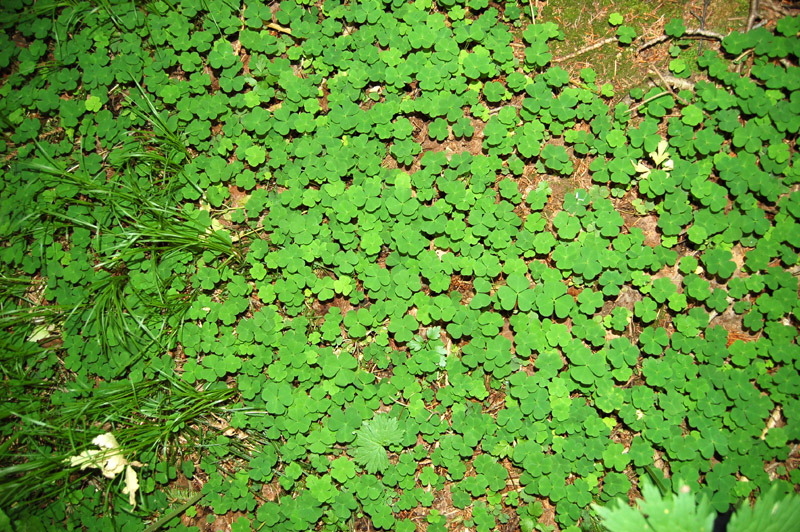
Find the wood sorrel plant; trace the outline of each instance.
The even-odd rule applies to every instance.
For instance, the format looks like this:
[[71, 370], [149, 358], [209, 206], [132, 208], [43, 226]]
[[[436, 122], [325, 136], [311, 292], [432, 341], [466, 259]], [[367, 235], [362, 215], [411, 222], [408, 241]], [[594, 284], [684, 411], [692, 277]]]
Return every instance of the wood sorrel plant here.
[[[240, 3], [218, 0], [63, 2], [4, 2], [0, 46], [2, 139], [0, 143], [0, 366], [3, 376], [0, 435], [0, 518], [16, 529], [184, 529], [194, 519], [228, 519], [234, 530], [344, 530], [368, 525], [383, 530], [445, 530], [448, 522], [481, 532], [501, 528], [577, 530], [591, 505], [636, 497], [642, 476], [654, 476], [674, 491], [686, 482], [716, 511], [771, 489], [786, 494], [798, 485], [798, 262], [800, 199], [794, 156], [799, 125], [798, 17], [786, 17], [745, 32], [689, 28], [677, 17], [649, 42], [633, 16], [622, 11], [588, 23], [608, 36], [558, 56], [566, 34], [540, 6], [480, 0]], [[619, 94], [600, 65], [575, 65], [576, 58], [607, 47], [632, 59], [662, 44], [669, 49], [668, 67], [650, 60], [652, 82]], [[123, 494], [121, 480], [63, 466], [109, 432], [118, 438], [123, 460], [145, 463]]]

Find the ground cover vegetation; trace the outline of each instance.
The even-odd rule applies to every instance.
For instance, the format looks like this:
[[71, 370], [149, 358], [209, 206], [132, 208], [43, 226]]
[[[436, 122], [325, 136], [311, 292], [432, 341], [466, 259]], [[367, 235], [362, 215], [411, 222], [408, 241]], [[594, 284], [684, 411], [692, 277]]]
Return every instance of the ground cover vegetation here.
[[[228, 0], [3, 1], [0, 38], [0, 157], [0, 528], [18, 530], [502, 530], [594, 530], [602, 520], [619, 530], [677, 530], [657, 517], [681, 511], [699, 523], [739, 502], [732, 527], [762, 518], [779, 527], [797, 508], [778, 504], [800, 484], [800, 370], [798, 275], [800, 172], [793, 164], [800, 119], [800, 17], [746, 17], [735, 30], [705, 28], [707, 1], [696, 19], [674, 13], [648, 35], [625, 7], [651, 13], [648, 3], [605, 7], [582, 28], [574, 18], [558, 25], [561, 2], [497, 3], [483, 0], [239, 3]], [[655, 51], [668, 55], [663, 69], [639, 56]], [[588, 41], [567, 52], [563, 46], [578, 33]], [[650, 70], [650, 80], [631, 78], [636, 64]], [[587, 63], [604, 49], [617, 59]], [[748, 502], [769, 491], [767, 501], [750, 510]], [[627, 508], [644, 493], [640, 514]]]

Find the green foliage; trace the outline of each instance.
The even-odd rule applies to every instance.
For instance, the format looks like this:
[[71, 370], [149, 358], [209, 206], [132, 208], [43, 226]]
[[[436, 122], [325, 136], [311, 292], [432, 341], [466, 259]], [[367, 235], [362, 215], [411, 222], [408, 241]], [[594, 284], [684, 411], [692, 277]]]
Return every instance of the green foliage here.
[[[637, 507], [633, 508], [619, 501], [614, 507], [593, 505], [593, 509], [599, 516], [604, 527], [611, 532], [619, 532], [639, 530], [666, 531], [697, 531], [712, 532], [716, 515], [707, 499], [692, 492], [688, 485], [679, 485], [675, 494], [669, 493], [662, 495], [658, 488], [646, 481], [642, 489], [643, 500], [637, 501]], [[752, 506], [747, 502], [734, 512], [727, 527], [731, 532], [763, 530], [787, 532], [795, 528], [800, 510], [800, 499], [796, 494], [791, 493], [781, 496], [777, 486], [773, 486], [770, 490], [760, 495]]]
[[616, 34], [621, 44], [631, 44], [637, 35], [635, 29], [629, 26], [622, 25], [617, 28]]
[[[104, 2], [11, 2], [3, 6], [0, 168], [0, 420], [0, 520], [17, 529], [139, 530], [147, 526], [181, 529], [180, 516], [231, 514], [234, 530], [345, 530], [361, 524], [383, 530], [446, 529], [454, 513], [431, 508], [449, 499], [468, 519], [454, 526], [486, 531], [518, 524], [522, 530], [545, 529], [543, 499], [561, 531], [588, 524], [587, 506], [624, 497], [661, 463], [709, 501], [698, 506], [685, 494], [661, 497], [647, 487], [642, 512], [619, 510], [618, 518], [642, 529], [678, 529], [669, 515], [702, 525], [710, 513], [776, 484], [781, 495], [800, 479], [790, 453], [798, 441], [798, 251], [800, 247], [800, 173], [795, 169], [799, 121], [797, 17], [728, 36], [696, 57], [682, 20], [667, 22], [672, 74], [693, 77], [693, 90], [634, 89], [627, 100], [597, 68], [552, 63], [551, 41], [565, 38], [558, 26], [523, 3], [471, 0], [238, 4], [222, 1]], [[112, 427], [128, 460], [142, 464], [135, 508], [116, 480], [62, 461], [89, 449], [92, 438]], [[623, 12], [610, 14], [605, 28], [631, 57], [640, 32]], [[776, 516], [759, 529], [796, 519], [777, 494], [738, 522], [759, 520], [774, 507]], [[183, 476], [203, 484], [200, 492], [174, 493]]]
[[795, 527], [800, 514], [800, 499], [795, 493], [781, 494], [778, 486], [774, 486], [758, 497], [753, 505], [745, 504], [732, 515], [728, 528], [731, 532], [742, 532], [760, 530], [771, 532], [787, 531]]
[[370, 473], [383, 472], [389, 467], [390, 463], [385, 448], [399, 445], [403, 440], [404, 430], [399, 427], [398, 420], [384, 415], [379, 415], [368, 422], [364, 422], [362, 426], [357, 432], [356, 438], [353, 444], [353, 458]]
[[643, 499], [637, 502], [637, 508], [632, 508], [620, 502], [614, 508], [594, 506], [594, 510], [600, 515], [603, 524], [609, 531], [645, 530], [662, 531], [670, 530], [683, 531], [695, 530], [712, 531], [715, 514], [706, 500], [701, 498], [698, 502], [687, 486], [681, 486], [681, 490], [674, 495], [668, 494], [662, 498], [660, 491], [653, 485], [646, 482], [642, 488]]

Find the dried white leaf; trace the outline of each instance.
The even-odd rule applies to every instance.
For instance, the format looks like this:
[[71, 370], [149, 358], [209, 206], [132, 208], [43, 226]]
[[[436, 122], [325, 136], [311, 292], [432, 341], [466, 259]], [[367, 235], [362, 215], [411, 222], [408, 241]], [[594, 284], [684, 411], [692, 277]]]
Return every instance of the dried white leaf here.
[[72, 467], [79, 466], [82, 470], [88, 467], [99, 467], [99, 464], [97, 460], [96, 455], [102, 451], [94, 449], [96, 450], [86, 450], [79, 454], [68, 459]]
[[[80, 466], [81, 470], [91, 467], [100, 469], [104, 476], [113, 479], [125, 469], [125, 486], [121, 492], [128, 495], [130, 504], [135, 508], [135, 495], [139, 488], [138, 476], [123, 455], [118, 443], [113, 434], [109, 432], [95, 437], [91, 442], [100, 449], [85, 450], [78, 455], [67, 459], [71, 466]], [[132, 464], [141, 467], [141, 463], [134, 461]]]
[[106, 459], [101, 468], [101, 472], [105, 477], [113, 479], [120, 473], [121, 473], [127, 464], [127, 461], [118, 450], [114, 452], [108, 452]]
[[112, 433], [108, 432], [107, 433], [101, 434], [95, 437], [92, 441], [93, 444], [99, 447], [107, 449], [118, 449], [119, 445], [116, 439]]
[[138, 478], [136, 473], [129, 464], [126, 469], [125, 478], [125, 486], [122, 491], [123, 494], [127, 494], [129, 497], [129, 502], [135, 510], [136, 503], [135, 496], [136, 492], [139, 488]]
[[49, 338], [51, 336], [51, 332], [55, 329], [53, 325], [48, 326], [44, 325], [40, 325], [35, 327], [32, 332], [27, 339], [28, 341], [33, 342], [38, 342], [45, 339]]
[[662, 139], [659, 143], [657, 147], [657, 151], [649, 154], [651, 158], [658, 167], [663, 162], [669, 157], [666, 151], [669, 145], [666, 140]]
[[107, 478], [113, 479], [124, 470], [128, 463], [123, 455], [118, 443], [113, 434], [109, 432], [96, 436], [91, 442], [101, 449], [94, 449], [86, 450], [79, 454], [68, 459], [71, 466], [80, 466], [81, 470], [91, 467], [100, 469], [102, 474]]

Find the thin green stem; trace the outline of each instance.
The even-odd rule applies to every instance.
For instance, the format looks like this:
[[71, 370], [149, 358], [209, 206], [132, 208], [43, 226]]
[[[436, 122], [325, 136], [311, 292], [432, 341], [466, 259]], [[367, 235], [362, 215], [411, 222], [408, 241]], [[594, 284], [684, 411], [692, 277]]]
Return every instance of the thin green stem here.
[[179, 516], [191, 506], [199, 502], [205, 495], [201, 492], [193, 494], [186, 502], [175, 508], [166, 514], [144, 530], [144, 532], [155, 532], [167, 524], [173, 519]]

